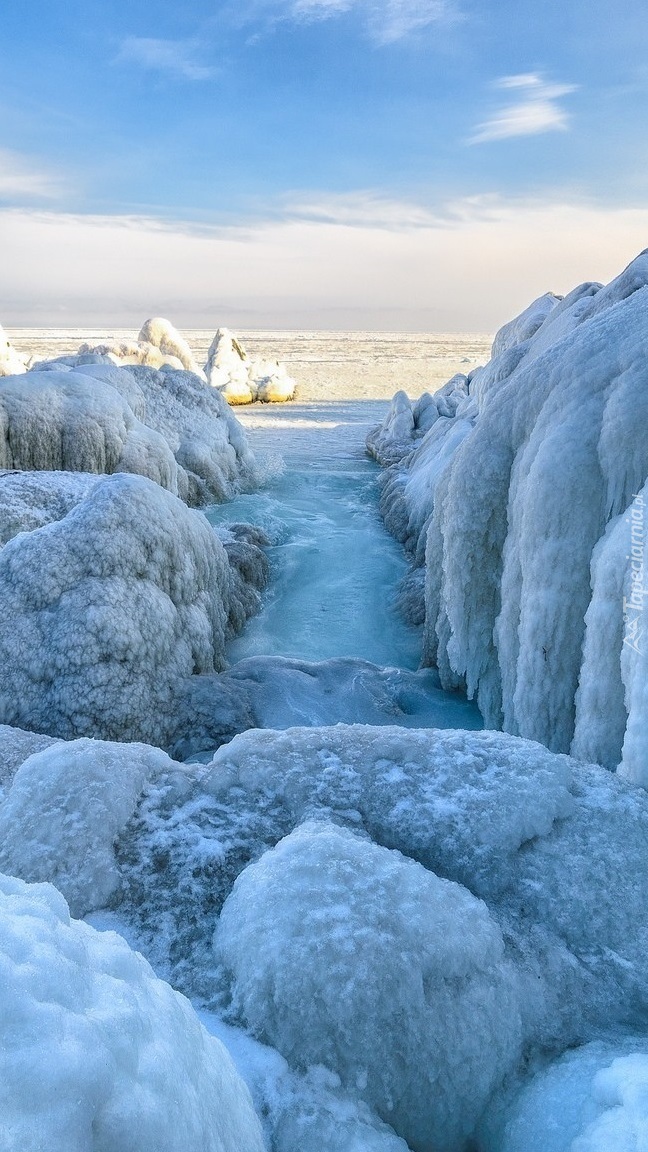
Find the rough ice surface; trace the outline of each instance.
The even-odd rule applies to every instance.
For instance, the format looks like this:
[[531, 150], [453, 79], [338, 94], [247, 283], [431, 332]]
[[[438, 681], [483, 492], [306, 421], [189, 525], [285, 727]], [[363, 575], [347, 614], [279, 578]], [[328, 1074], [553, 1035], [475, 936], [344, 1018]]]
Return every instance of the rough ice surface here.
[[[454, 414], [435, 421], [413, 452], [387, 470], [382, 505], [387, 525], [411, 549], [416, 563], [426, 562], [426, 662], [438, 664], [444, 686], [465, 685], [478, 702], [487, 725], [541, 741], [555, 751], [569, 751], [614, 767], [623, 758], [623, 771], [636, 782], [644, 781], [648, 756], [646, 644], [634, 653], [629, 650], [630, 629], [640, 630], [646, 592], [643, 574], [646, 534], [639, 498], [648, 473], [648, 392], [645, 386], [645, 364], [648, 353], [648, 254], [643, 253], [610, 285], [583, 284], [562, 300], [547, 294], [498, 333], [489, 365], [472, 373]], [[391, 436], [397, 458], [403, 441], [404, 400], [399, 393], [384, 425], [372, 434], [370, 449], [380, 443], [387, 460]], [[623, 601], [632, 581], [639, 607], [622, 619]], [[605, 651], [601, 684], [594, 683], [597, 656]], [[618, 531], [605, 528], [618, 516]]]
[[142, 327], [136, 340], [116, 340], [95, 344], [83, 343], [79, 348], [78, 354], [80, 358], [95, 356], [105, 358], [118, 365], [139, 364], [158, 369], [165, 366], [177, 369], [184, 369], [195, 374], [204, 381], [205, 377], [195, 360], [187, 342], [167, 319], [158, 317], [147, 320]]
[[218, 328], [208, 352], [205, 374], [211, 386], [219, 390], [230, 404], [248, 404], [255, 401], [280, 402], [291, 400], [295, 393], [295, 381], [288, 375], [284, 364], [276, 361], [260, 360], [250, 360], [242, 345], [227, 328]]
[[28, 532], [64, 518], [79, 502], [85, 498], [100, 480], [99, 476], [88, 473], [51, 471], [0, 471], [0, 547], [20, 532]]
[[620, 1036], [573, 1049], [524, 1084], [495, 1101], [484, 1124], [479, 1143], [480, 1152], [643, 1152], [648, 1136], [648, 1036]]
[[417, 1152], [451, 1152], [462, 1148], [492, 1091], [515, 1059], [521, 1031], [515, 972], [505, 963], [502, 935], [484, 905], [458, 885], [440, 879], [416, 863], [333, 825], [316, 822], [304, 825], [241, 874], [223, 909], [214, 938], [215, 950], [231, 978], [232, 1014], [243, 1019], [256, 1036], [272, 1043], [298, 1070], [320, 1064], [338, 1074], [344, 1088], [367, 1102]]
[[188, 1001], [154, 976], [148, 964], [113, 933], [101, 933], [71, 919], [63, 897], [49, 885], [27, 885], [18, 879], [0, 876], [0, 966], [2, 974], [3, 1043], [0, 1052], [0, 1146], [4, 1151], [45, 1149], [58, 1152], [263, 1152], [262, 1137], [248, 1092], [220, 1043], [204, 1031]]
[[110, 363], [85, 362], [82, 356], [67, 364], [43, 362], [27, 374], [2, 378], [0, 382], [0, 408], [3, 432], [0, 438], [0, 464], [4, 469], [74, 471], [107, 474], [122, 471], [146, 476], [193, 505], [228, 499], [238, 491], [251, 489], [261, 481], [262, 473], [247, 445], [244, 432], [219, 394], [184, 369], [142, 367], [120, 368]]
[[114, 842], [133, 814], [145, 784], [158, 773], [171, 767], [173, 762], [161, 751], [145, 745], [117, 744], [94, 740], [82, 739], [70, 742], [61, 741], [31, 755], [22, 763], [0, 808], [0, 871], [34, 882], [50, 881], [63, 893], [73, 915], [78, 917], [107, 903], [118, 885], [119, 877], [114, 855]]
[[33, 754], [50, 747], [59, 742], [56, 738], [3, 724], [0, 725], [0, 799], [4, 799], [5, 793], [12, 781], [18, 768]]
[[[139, 476], [120, 474], [100, 479], [63, 518], [12, 538], [0, 552], [0, 592], [4, 610], [0, 626], [0, 659], [4, 673], [0, 698], [0, 721], [68, 739], [83, 735], [164, 745], [177, 735], [172, 705], [186, 677], [224, 667], [226, 641], [256, 604], [259, 593], [240, 601], [241, 571], [233, 578], [226, 550], [204, 517], [155, 484]], [[263, 582], [264, 566], [256, 573]]]

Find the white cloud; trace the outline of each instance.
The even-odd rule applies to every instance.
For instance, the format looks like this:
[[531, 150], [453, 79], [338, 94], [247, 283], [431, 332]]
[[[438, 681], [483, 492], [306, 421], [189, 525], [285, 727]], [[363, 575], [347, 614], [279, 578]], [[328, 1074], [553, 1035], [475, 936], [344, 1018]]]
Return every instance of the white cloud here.
[[183, 79], [194, 80], [205, 80], [215, 74], [215, 69], [205, 66], [196, 60], [197, 45], [192, 40], [174, 40], [138, 37], [128, 37], [122, 41], [116, 62], [134, 64], [147, 70], [163, 72]]
[[133, 217], [88, 217], [24, 211], [0, 211], [0, 322], [7, 326], [47, 324], [92, 325], [105, 330], [117, 324], [137, 329], [146, 315], [165, 314], [176, 324], [189, 327], [326, 328], [408, 331], [492, 331], [546, 290], [565, 293], [582, 280], [608, 280], [644, 246], [648, 227], [648, 209], [608, 208], [562, 201], [531, 203], [476, 199], [454, 202], [436, 213], [409, 203], [388, 202], [381, 222], [378, 196], [368, 201], [375, 220], [361, 227], [353, 220], [361, 199], [346, 216], [337, 199], [327, 210], [324, 197], [318, 198], [320, 219], [297, 215], [235, 227], [196, 227]]
[[576, 85], [547, 83], [539, 74], [529, 73], [504, 77], [497, 82], [496, 87], [520, 92], [521, 97], [519, 101], [500, 107], [490, 119], [478, 125], [474, 135], [470, 138], [469, 143], [480, 143], [567, 129], [569, 116], [557, 101], [575, 91]]
[[60, 177], [37, 166], [32, 159], [14, 151], [0, 148], [0, 202], [15, 201], [46, 200], [55, 199], [63, 193], [63, 182]]
[[327, 20], [352, 11], [362, 20], [371, 39], [378, 45], [393, 43], [436, 23], [455, 21], [460, 17], [454, 0], [244, 0], [243, 8], [237, 7], [237, 17], [244, 19], [263, 17], [273, 23], [280, 21], [313, 22]]

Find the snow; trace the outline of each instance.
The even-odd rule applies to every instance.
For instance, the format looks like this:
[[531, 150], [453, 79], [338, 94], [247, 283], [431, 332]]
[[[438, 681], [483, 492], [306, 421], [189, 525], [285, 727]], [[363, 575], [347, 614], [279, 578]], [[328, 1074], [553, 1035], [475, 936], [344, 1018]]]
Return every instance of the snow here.
[[[561, 301], [548, 294], [497, 334], [490, 363], [467, 377], [468, 395], [458, 402], [454, 416], [436, 420], [412, 453], [386, 473], [382, 505], [387, 525], [426, 566], [425, 662], [437, 664], [445, 688], [464, 684], [478, 703], [487, 725], [540, 741], [555, 751], [570, 751], [615, 767], [623, 756], [624, 772], [637, 783], [643, 780], [647, 757], [645, 652], [628, 653], [618, 614], [605, 608], [620, 589], [602, 541], [608, 529], [610, 545], [622, 559], [621, 528], [616, 535], [607, 526], [616, 516], [627, 516], [648, 475], [647, 408], [644, 367], [648, 353], [648, 254], [643, 253], [607, 288], [585, 283]], [[386, 440], [404, 402], [398, 397], [388, 418], [371, 442]], [[604, 677], [612, 692], [595, 683], [595, 659], [605, 648]]]
[[503, 939], [485, 906], [456, 884], [441, 880], [414, 862], [332, 825], [308, 822], [242, 873], [223, 908], [213, 944], [231, 979], [232, 1015], [242, 1018], [257, 1037], [270, 1042], [298, 1069], [320, 1064], [338, 1074], [343, 1087], [368, 1103], [417, 1152], [450, 1152], [461, 1149], [493, 1089], [516, 1056], [520, 1030], [515, 974], [503, 960]]
[[293, 399], [296, 387], [295, 382], [288, 374], [285, 365], [277, 361], [263, 360], [249, 360], [246, 351], [238, 339], [226, 328], [218, 328], [208, 351], [205, 374], [210, 385], [220, 391], [230, 404], [248, 404], [255, 401], [282, 402]]
[[[258, 593], [240, 602], [241, 575], [232, 578], [227, 552], [204, 517], [155, 484], [139, 476], [119, 474], [99, 480], [63, 518], [9, 540], [0, 553], [0, 594], [5, 612], [0, 623], [0, 660], [6, 676], [0, 696], [0, 721], [68, 738], [84, 735], [165, 745], [175, 734], [172, 703], [187, 677], [220, 669], [225, 665], [225, 644], [234, 629], [256, 605]], [[262, 582], [264, 569], [262, 564], [257, 575]]]
[[569, 1052], [535, 1076], [520, 1089], [497, 1101], [486, 1122], [479, 1152], [642, 1152], [648, 1133], [648, 1037], [622, 1037], [594, 1042]]
[[221, 1044], [205, 1032], [188, 1002], [154, 976], [148, 964], [113, 933], [101, 933], [70, 919], [64, 899], [49, 885], [29, 886], [16, 879], [0, 876], [0, 959], [3, 993], [3, 1043], [0, 1050], [1, 1072], [0, 1145], [4, 1149], [46, 1149], [50, 1152], [180, 1152], [263, 1152], [262, 1136], [247, 1091]]
[[26, 371], [27, 362], [27, 358], [18, 353], [12, 345], [6, 335], [4, 329], [0, 325], [0, 377], [22, 373]]
[[145, 475], [193, 505], [229, 499], [236, 492], [259, 485], [263, 474], [248, 446], [242, 429], [219, 394], [201, 382], [193, 373], [166, 368], [158, 370], [135, 365], [129, 370], [76, 357], [67, 364], [52, 362], [21, 376], [6, 377], [0, 383], [0, 405], [4, 432], [0, 440], [0, 464], [7, 469], [79, 471], [97, 473], [129, 472]]

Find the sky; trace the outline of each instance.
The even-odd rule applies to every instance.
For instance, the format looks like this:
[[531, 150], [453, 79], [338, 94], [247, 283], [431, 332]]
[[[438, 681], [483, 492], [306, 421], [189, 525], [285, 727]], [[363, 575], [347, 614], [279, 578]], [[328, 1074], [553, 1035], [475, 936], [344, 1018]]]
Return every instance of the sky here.
[[5, 325], [139, 325], [148, 315], [163, 314], [180, 326], [491, 332], [545, 290], [563, 293], [583, 280], [609, 280], [648, 243], [648, 14], [643, 0], [395, 0], [159, 0], [3, 0], [0, 45], [0, 321]]

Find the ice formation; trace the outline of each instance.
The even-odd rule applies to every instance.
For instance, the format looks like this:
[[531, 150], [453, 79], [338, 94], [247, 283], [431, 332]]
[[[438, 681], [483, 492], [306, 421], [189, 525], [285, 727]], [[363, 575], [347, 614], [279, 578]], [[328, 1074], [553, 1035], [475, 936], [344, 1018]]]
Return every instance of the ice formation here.
[[92, 345], [84, 342], [79, 349], [79, 357], [97, 356], [105, 357], [117, 365], [138, 364], [158, 369], [164, 367], [187, 370], [205, 381], [205, 375], [195, 361], [188, 343], [166, 319], [157, 317], [147, 320], [142, 327], [136, 340], [124, 341], [110, 341]]
[[484, 905], [458, 885], [440, 879], [416, 863], [331, 824], [307, 823], [242, 873], [222, 911], [215, 937], [215, 951], [232, 977], [232, 1013], [243, 1018], [254, 1034], [272, 1043], [297, 1069], [320, 1064], [338, 1074], [344, 1088], [367, 1102], [417, 1152], [460, 1152], [493, 1089], [515, 1059], [521, 1031], [515, 973], [505, 962], [502, 935]]
[[[4, 609], [0, 627], [0, 659], [4, 672], [0, 703], [0, 721], [68, 738], [84, 735], [165, 745], [176, 736], [173, 702], [187, 677], [220, 669], [225, 664], [225, 641], [258, 604], [258, 587], [265, 577], [265, 565], [241, 567], [241, 543], [231, 565], [225, 548], [205, 518], [160, 487], [139, 476], [118, 474], [98, 480], [63, 517], [12, 538], [0, 552], [0, 594]], [[247, 552], [261, 554], [254, 544], [246, 544]]]
[[595, 1042], [571, 1051], [536, 1075], [523, 1087], [510, 1092], [495, 1102], [487, 1118], [479, 1145], [480, 1152], [642, 1152], [648, 1136], [648, 1035], [640, 1037], [624, 1036]]
[[416, 564], [425, 564], [426, 662], [438, 664], [444, 687], [465, 686], [477, 699], [486, 724], [613, 767], [622, 759], [624, 772], [637, 783], [648, 779], [648, 710], [647, 642], [641, 640], [645, 595], [645, 484], [648, 473], [648, 399], [644, 368], [648, 351], [648, 253], [642, 253], [611, 285], [583, 284], [562, 300], [548, 293], [498, 333], [489, 365], [470, 374], [453, 414], [440, 415], [418, 441], [415, 418], [399, 393], [385, 424], [371, 435], [370, 448], [384, 459], [396, 458], [384, 479], [383, 508], [387, 525], [411, 549]]
[[1, 325], [0, 326], [0, 377], [24, 373], [27, 369], [27, 358], [18, 353], [13, 347], [7, 337]]
[[208, 352], [205, 374], [210, 384], [221, 392], [230, 404], [248, 404], [257, 400], [267, 402], [280, 402], [292, 399], [295, 393], [295, 381], [288, 375], [284, 364], [277, 361], [249, 360], [245, 349], [227, 328], [218, 328]]
[[0, 1146], [5, 1149], [46, 1149], [50, 1152], [201, 1152], [263, 1152], [263, 1140], [248, 1092], [220, 1043], [205, 1032], [188, 1002], [156, 977], [146, 962], [113, 933], [101, 933], [70, 919], [64, 899], [49, 885], [30, 886], [17, 879], [0, 876], [0, 965], [2, 972], [3, 1043], [0, 1052]]
[[260, 482], [261, 474], [239, 424], [222, 398], [189, 372], [166, 369], [157, 370], [136, 366], [131, 370], [104, 363], [80, 363], [73, 357], [70, 364], [43, 363], [25, 375], [8, 377], [0, 381], [0, 409], [3, 431], [0, 437], [0, 466], [6, 469], [79, 471], [97, 473], [130, 472], [147, 476], [191, 504], [221, 501]]

